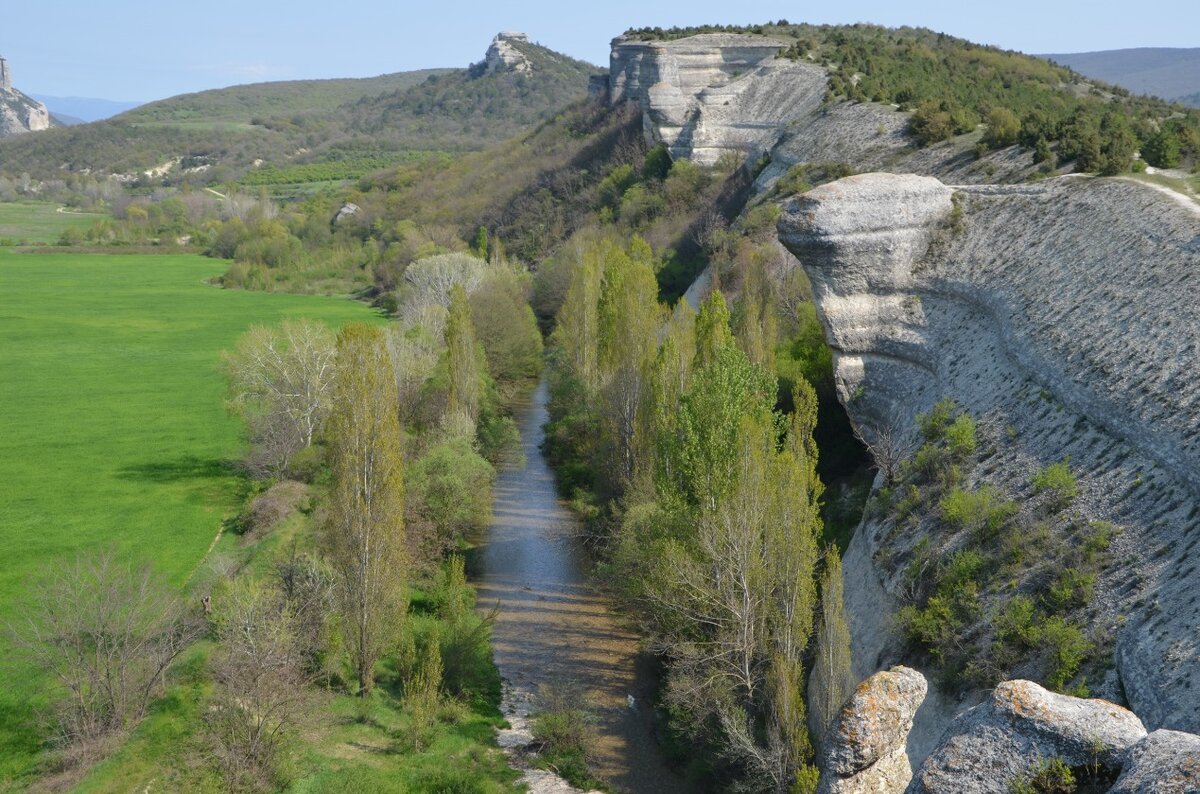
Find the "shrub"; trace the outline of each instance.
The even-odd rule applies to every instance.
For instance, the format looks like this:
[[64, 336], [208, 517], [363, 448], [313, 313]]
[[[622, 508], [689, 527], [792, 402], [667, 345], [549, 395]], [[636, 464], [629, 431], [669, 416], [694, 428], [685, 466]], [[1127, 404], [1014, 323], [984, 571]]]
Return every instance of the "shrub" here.
[[1024, 649], [1035, 647], [1040, 637], [1040, 616], [1032, 599], [1019, 595], [1012, 598], [998, 610], [993, 619], [993, 624], [997, 638], [1002, 643]]
[[961, 414], [947, 427], [945, 433], [946, 447], [952, 457], [956, 460], [963, 460], [975, 452], [977, 446], [975, 422], [966, 414]]
[[943, 439], [956, 411], [956, 405], [953, 399], [947, 397], [941, 400], [932, 407], [928, 413], [918, 415], [917, 422], [921, 435], [926, 441], [935, 442]]
[[1082, 606], [1090, 600], [1093, 591], [1096, 575], [1083, 573], [1074, 568], [1067, 567], [1061, 571], [1056, 581], [1051, 585], [1043, 596], [1043, 602], [1052, 613]]
[[1052, 758], [1041, 762], [1030, 770], [1029, 777], [1014, 783], [1011, 789], [1012, 794], [1073, 794], [1076, 790], [1076, 780], [1071, 768], [1061, 758]]
[[1069, 466], [1068, 459], [1058, 463], [1047, 466], [1037, 473], [1031, 481], [1035, 494], [1046, 492], [1050, 494], [1049, 504], [1052, 509], [1059, 510], [1066, 509], [1077, 495], [1078, 489], [1076, 479]]
[[1092, 647], [1078, 626], [1068, 622], [1059, 617], [1052, 617], [1044, 622], [1041, 632], [1042, 645], [1046, 654], [1046, 684], [1052, 689], [1062, 692], [1068, 681], [1075, 676]]
[[979, 533], [986, 538], [994, 537], [1001, 527], [1018, 512], [1019, 508], [1015, 502], [1004, 500], [994, 486], [986, 485], [973, 492], [955, 488], [941, 502], [942, 519], [956, 529], [969, 529]]

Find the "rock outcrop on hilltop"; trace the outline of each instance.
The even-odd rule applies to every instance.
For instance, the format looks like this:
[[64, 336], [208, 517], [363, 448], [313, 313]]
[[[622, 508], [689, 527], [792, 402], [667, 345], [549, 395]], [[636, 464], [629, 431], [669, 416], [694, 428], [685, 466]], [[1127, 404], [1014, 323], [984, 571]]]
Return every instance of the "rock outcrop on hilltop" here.
[[638, 101], [644, 109], [647, 136], [667, 145], [673, 157], [682, 157], [711, 166], [726, 152], [755, 156], [773, 149], [789, 123], [814, 111], [823, 100], [826, 77], [822, 67], [775, 58], [784, 43], [770, 38], [727, 34], [704, 34], [669, 42], [645, 42], [619, 38], [614, 40], [610, 62], [610, 99], [614, 104], [628, 100]]
[[29, 97], [13, 87], [11, 71], [6, 60], [0, 57], [0, 137], [3, 137], [48, 129], [51, 125], [50, 113], [44, 104]]
[[532, 64], [528, 57], [515, 46], [514, 42], [530, 43], [527, 33], [506, 31], [496, 34], [486, 53], [481, 68], [481, 74], [491, 74], [507, 71], [522, 73], [528, 73], [533, 69]]

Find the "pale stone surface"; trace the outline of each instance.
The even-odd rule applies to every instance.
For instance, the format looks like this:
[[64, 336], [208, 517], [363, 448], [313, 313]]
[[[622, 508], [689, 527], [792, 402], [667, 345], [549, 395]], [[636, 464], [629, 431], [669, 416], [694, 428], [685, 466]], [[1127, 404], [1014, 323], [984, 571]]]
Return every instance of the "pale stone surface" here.
[[[895, 416], [911, 428], [911, 418], [947, 395], [975, 416], [991, 456], [968, 475], [968, 488], [988, 482], [1016, 500], [1032, 500], [1029, 480], [1038, 469], [1069, 456], [1081, 490], [1071, 510], [1082, 520], [1107, 520], [1124, 529], [1113, 538], [1110, 566], [1101, 573], [1087, 616], [1088, 626], [1116, 634], [1118, 673], [1087, 682], [1095, 694], [1112, 699], [1125, 697], [1147, 726], [1200, 731], [1200, 577], [1196, 576], [1200, 502], [1200, 383], [1194, 363], [1200, 355], [1200, 223], [1191, 209], [1154, 190], [1127, 181], [1079, 177], [1050, 180], [1033, 185], [949, 187], [915, 177], [863, 175], [824, 186], [789, 205], [780, 223], [781, 238], [812, 276], [815, 299], [833, 348], [839, 392], [853, 420], [863, 426]], [[846, 600], [856, 661], [877, 668], [903, 660], [903, 651], [886, 630], [910, 551], [934, 529], [924, 525], [898, 527], [870, 517], [857, 532], [848, 552]], [[959, 231], [949, 228], [952, 189], [962, 205]], [[941, 550], [953, 549], [961, 539], [945, 531], [933, 537]], [[928, 736], [933, 728], [918, 716], [914, 735]]]
[[532, 65], [529, 60], [517, 47], [513, 46], [513, 42], [529, 42], [528, 34], [523, 33], [506, 31], [496, 35], [485, 55], [483, 70], [485, 74], [490, 74], [503, 71], [511, 71], [521, 73], [526, 73], [532, 70]]
[[854, 794], [872, 792], [883, 794], [902, 791], [913, 774], [905, 749], [907, 736], [913, 724], [913, 718], [924, 699], [928, 689], [926, 680], [920, 673], [910, 668], [898, 666], [889, 670], [878, 672], [860, 684], [840, 712], [836, 723], [826, 739], [821, 761], [821, 794]]
[[51, 125], [50, 113], [44, 104], [33, 99], [12, 87], [12, 72], [7, 61], [0, 56], [0, 137], [3, 137], [48, 129]]
[[1110, 790], [1110, 794], [1194, 794], [1200, 791], [1200, 736], [1169, 730], [1157, 730], [1129, 749], [1123, 764], [1122, 774]]
[[1018, 680], [1001, 683], [988, 701], [964, 713], [948, 727], [938, 748], [923, 762], [906, 791], [910, 794], [1006, 794], [1041, 761], [1056, 757], [1072, 767], [1094, 764], [1119, 769], [1126, 750], [1146, 736], [1144, 725], [1131, 711], [1104, 700], [1076, 698], [1051, 692], [1032, 682]]
[[785, 43], [774, 39], [749, 35], [703, 34], [673, 41], [651, 42], [614, 39], [610, 63], [610, 99], [614, 104], [627, 100], [639, 101], [644, 111], [647, 137], [667, 144], [673, 158], [686, 158], [708, 166], [714, 164], [726, 151], [753, 157], [770, 150], [780, 139], [788, 123], [817, 109], [824, 97], [826, 78], [822, 68], [775, 57]]

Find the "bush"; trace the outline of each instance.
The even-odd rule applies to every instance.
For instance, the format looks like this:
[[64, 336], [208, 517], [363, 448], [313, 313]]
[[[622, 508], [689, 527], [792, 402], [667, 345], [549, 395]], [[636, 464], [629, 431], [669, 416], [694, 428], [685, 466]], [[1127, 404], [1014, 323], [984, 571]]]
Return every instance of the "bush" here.
[[597, 786], [598, 782], [592, 775], [588, 766], [588, 754], [594, 743], [593, 718], [578, 706], [582, 701], [578, 693], [565, 686], [546, 687], [542, 692], [544, 710], [534, 715], [532, 729], [533, 736], [541, 745], [540, 764], [552, 769], [574, 786], [586, 790]]
[[961, 414], [946, 428], [945, 435], [947, 449], [952, 457], [956, 460], [961, 461], [973, 454], [977, 447], [975, 422], [966, 414]]
[[928, 413], [918, 415], [917, 422], [922, 437], [929, 442], [936, 442], [942, 440], [953, 418], [957, 407], [953, 399], [947, 397], [941, 400], [932, 407]]
[[1071, 768], [1061, 758], [1053, 758], [1041, 762], [1031, 769], [1028, 778], [1014, 783], [1011, 789], [1012, 794], [1074, 794], [1076, 790], [1076, 780]]
[[969, 529], [978, 533], [984, 538], [993, 538], [1003, 525], [1019, 511], [1019, 507], [1015, 502], [1004, 500], [998, 490], [994, 486], [986, 485], [973, 492], [956, 488], [944, 497], [941, 503], [942, 519], [956, 529]]
[[1075, 676], [1092, 647], [1078, 626], [1071, 624], [1059, 617], [1052, 617], [1044, 622], [1041, 632], [1042, 645], [1046, 656], [1046, 683], [1051, 689], [1062, 691], [1068, 682]]
[[1065, 460], [1059, 463], [1052, 464], [1044, 468], [1033, 477], [1031, 483], [1036, 495], [1047, 491], [1050, 495], [1049, 503], [1052, 510], [1062, 510], [1069, 506], [1078, 493], [1078, 489], [1076, 479], [1069, 466], [1069, 462]]

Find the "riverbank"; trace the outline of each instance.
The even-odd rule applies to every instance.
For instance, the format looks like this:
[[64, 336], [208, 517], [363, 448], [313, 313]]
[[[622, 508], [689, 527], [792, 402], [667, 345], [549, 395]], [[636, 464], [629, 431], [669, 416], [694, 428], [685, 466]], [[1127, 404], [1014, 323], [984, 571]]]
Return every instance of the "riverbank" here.
[[[662, 759], [653, 736], [651, 700], [654, 682], [639, 663], [638, 636], [621, 625], [611, 603], [589, 582], [585, 555], [578, 541], [578, 521], [558, 496], [553, 473], [541, 450], [548, 413], [548, 388], [544, 379], [530, 396], [515, 409], [526, 464], [501, 468], [493, 490], [493, 521], [474, 558], [479, 610], [496, 610], [493, 637], [495, 660], [505, 684], [504, 712], [515, 728], [523, 724], [540, 692], [546, 687], [569, 687], [594, 718], [596, 739], [590, 761], [593, 772], [619, 792], [683, 792], [683, 784]], [[501, 743], [513, 744], [512, 735], [504, 736]], [[561, 789], [530, 787], [537, 792]]]

